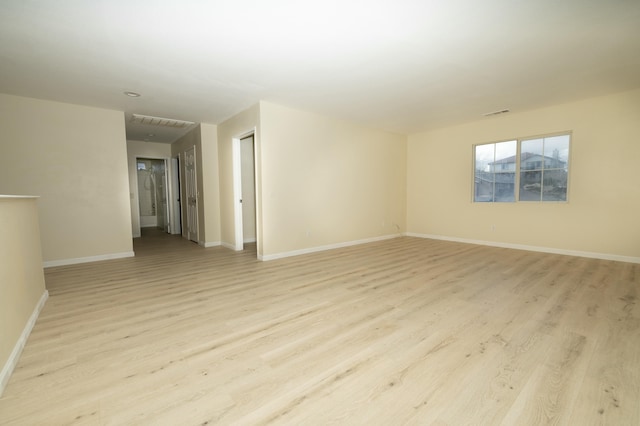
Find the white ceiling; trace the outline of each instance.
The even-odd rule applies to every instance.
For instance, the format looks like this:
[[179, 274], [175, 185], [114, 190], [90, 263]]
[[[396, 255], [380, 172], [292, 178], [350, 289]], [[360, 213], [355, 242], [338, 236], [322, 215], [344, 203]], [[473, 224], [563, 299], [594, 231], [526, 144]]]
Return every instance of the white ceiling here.
[[[517, 111], [640, 87], [640, 0], [274, 0], [64, 0], [1, 0], [0, 5], [0, 92], [120, 110], [132, 113], [217, 124], [262, 99], [359, 123], [366, 126], [407, 134], [481, 118], [481, 114], [506, 108]], [[128, 138], [168, 142], [177, 136], [135, 127], [127, 121]], [[141, 98], [126, 97], [124, 91], [140, 92]]]

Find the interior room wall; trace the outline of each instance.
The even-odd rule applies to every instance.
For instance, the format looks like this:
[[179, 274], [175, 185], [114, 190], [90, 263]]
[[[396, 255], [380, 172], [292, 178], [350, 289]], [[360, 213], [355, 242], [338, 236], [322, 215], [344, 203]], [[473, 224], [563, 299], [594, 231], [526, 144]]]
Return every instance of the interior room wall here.
[[[621, 260], [640, 260], [640, 189], [639, 144], [640, 124], [640, 90], [636, 90], [524, 112], [514, 112], [436, 131], [411, 135], [408, 142], [407, 223], [408, 232], [422, 235], [521, 245], [570, 251], [610, 255]], [[572, 130], [568, 203], [472, 203], [472, 151], [475, 144], [553, 133]]]
[[127, 140], [127, 155], [129, 183], [129, 193], [131, 213], [132, 233], [133, 238], [140, 237], [140, 220], [139, 197], [137, 173], [137, 158], [148, 158], [167, 159], [171, 157], [171, 144], [159, 143], [141, 141]]
[[360, 127], [350, 123], [265, 102], [260, 102], [262, 213], [264, 259], [365, 240], [397, 235], [405, 230], [406, 204], [406, 136]]
[[0, 94], [0, 193], [35, 195], [40, 196], [39, 211], [43, 258], [47, 266], [118, 257], [132, 256], [131, 223], [124, 112]]
[[6, 384], [40, 310], [47, 296], [42, 265], [42, 259], [38, 219], [37, 198], [17, 198], [0, 196], [0, 396]]
[[204, 247], [220, 245], [221, 241], [220, 208], [220, 194], [219, 171], [218, 146], [218, 131], [216, 125], [205, 123], [201, 123], [201, 152], [202, 176], [203, 200], [201, 214], [203, 215], [206, 225], [204, 237]]

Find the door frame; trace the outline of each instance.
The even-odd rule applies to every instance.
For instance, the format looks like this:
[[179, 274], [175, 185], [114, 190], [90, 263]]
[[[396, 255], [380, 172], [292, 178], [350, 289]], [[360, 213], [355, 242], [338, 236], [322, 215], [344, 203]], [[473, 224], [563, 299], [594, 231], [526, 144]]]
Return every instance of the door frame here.
[[[232, 160], [233, 182], [234, 212], [234, 239], [233, 250], [240, 251], [244, 249], [243, 222], [242, 187], [241, 145], [241, 140], [253, 135], [254, 163], [254, 187], [257, 188], [256, 181], [257, 181], [256, 162], [256, 127], [232, 138]], [[259, 247], [258, 241], [259, 237], [258, 229], [256, 223], [256, 243]], [[257, 199], [257, 192], [253, 194]]]

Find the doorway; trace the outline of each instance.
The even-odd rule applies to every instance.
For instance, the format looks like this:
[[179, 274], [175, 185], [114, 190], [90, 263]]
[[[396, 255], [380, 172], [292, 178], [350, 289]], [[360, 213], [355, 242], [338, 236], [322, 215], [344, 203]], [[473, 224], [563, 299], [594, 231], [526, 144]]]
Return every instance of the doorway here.
[[255, 144], [254, 131], [233, 139], [232, 151], [233, 157], [234, 195], [236, 201], [235, 218], [235, 239], [234, 250], [244, 250], [244, 243], [257, 243], [256, 209], [255, 160]]
[[161, 159], [143, 158], [137, 158], [136, 163], [140, 227], [143, 228], [157, 228], [169, 233], [170, 229], [168, 203], [167, 168], [165, 160]]
[[170, 219], [170, 228], [172, 234], [182, 234], [182, 209], [180, 199], [181, 201], [180, 176], [180, 156], [178, 155], [175, 157], [171, 158], [171, 198], [170, 207], [172, 211]]
[[198, 207], [198, 191], [197, 184], [196, 161], [196, 150], [194, 145], [192, 148], [184, 152], [185, 193], [186, 197], [186, 212], [183, 233], [190, 241], [199, 242]]
[[256, 214], [255, 191], [255, 175], [254, 142], [254, 134], [240, 140], [241, 158], [242, 215], [243, 243], [256, 243]]

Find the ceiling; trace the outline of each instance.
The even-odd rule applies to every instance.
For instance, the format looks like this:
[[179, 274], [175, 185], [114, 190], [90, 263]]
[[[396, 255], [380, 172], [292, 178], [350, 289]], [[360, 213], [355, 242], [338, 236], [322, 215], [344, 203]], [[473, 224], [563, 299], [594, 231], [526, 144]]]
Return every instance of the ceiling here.
[[[355, 122], [370, 127], [408, 134], [482, 118], [483, 113], [505, 109], [518, 111], [640, 87], [640, 0], [375, 0], [269, 0], [165, 1], [151, 0], [2, 0], [0, 7], [0, 92], [125, 111], [128, 139], [170, 142], [189, 129], [147, 128], [130, 120], [131, 113], [217, 124], [258, 102], [264, 100]], [[137, 99], [123, 95], [125, 90], [142, 94]]]

